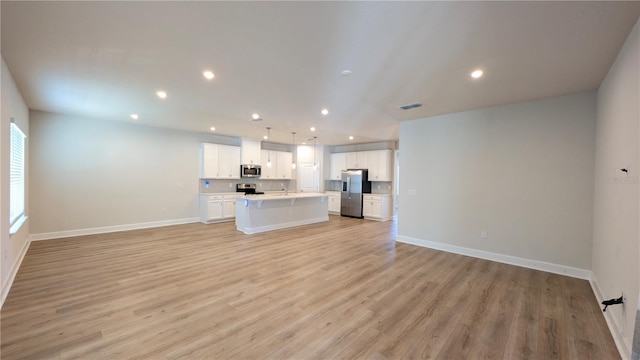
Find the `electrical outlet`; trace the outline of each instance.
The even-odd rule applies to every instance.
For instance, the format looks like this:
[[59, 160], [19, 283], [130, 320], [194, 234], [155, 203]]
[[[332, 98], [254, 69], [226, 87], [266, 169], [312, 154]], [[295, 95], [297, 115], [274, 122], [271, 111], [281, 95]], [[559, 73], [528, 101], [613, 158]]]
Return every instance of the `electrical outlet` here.
[[380, 189], [381, 188], [380, 185], [377, 185], [377, 189]]
[[233, 187], [233, 183], [229, 183], [229, 187], [232, 188]]
[[3, 260], [8, 260], [8, 249], [3, 249]]
[[488, 235], [487, 231], [482, 231], [480, 235], [480, 238], [483, 239], [488, 239]]

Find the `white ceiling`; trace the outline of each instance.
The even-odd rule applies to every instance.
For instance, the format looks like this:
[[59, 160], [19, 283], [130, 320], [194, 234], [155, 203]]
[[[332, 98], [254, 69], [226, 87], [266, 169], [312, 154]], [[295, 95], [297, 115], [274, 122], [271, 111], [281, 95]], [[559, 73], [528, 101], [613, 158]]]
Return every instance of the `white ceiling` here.
[[[261, 138], [271, 126], [271, 142], [289, 143], [295, 130], [299, 141], [314, 136], [308, 128], [315, 126], [319, 144], [348, 144], [348, 135], [355, 135], [354, 143], [397, 139], [399, 121], [597, 89], [640, 13], [640, 2], [143, 2], [1, 2], [1, 52], [30, 109], [203, 132], [215, 125], [217, 134]], [[407, 111], [399, 110], [398, 105], [421, 101], [425, 106]], [[469, 72], [481, 67], [486, 75], [477, 81], [470, 78]], [[204, 69], [212, 69], [217, 77], [208, 83], [201, 74]], [[170, 94], [166, 100], [157, 99], [154, 92], [163, 88]], [[253, 112], [258, 112], [265, 121], [250, 122]], [[340, 74], [345, 68], [354, 71], [348, 78]], [[319, 113], [324, 106], [331, 111], [326, 118]], [[135, 121], [128, 117], [133, 112], [141, 116]]]

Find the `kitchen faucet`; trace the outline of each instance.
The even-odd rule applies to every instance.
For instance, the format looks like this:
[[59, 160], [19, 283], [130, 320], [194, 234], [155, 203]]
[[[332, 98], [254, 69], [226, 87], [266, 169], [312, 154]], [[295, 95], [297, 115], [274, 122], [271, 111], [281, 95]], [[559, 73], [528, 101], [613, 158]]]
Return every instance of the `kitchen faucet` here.
[[285, 193], [285, 195], [288, 195], [288, 187], [285, 185], [283, 185], [283, 187], [282, 191], [286, 192]]

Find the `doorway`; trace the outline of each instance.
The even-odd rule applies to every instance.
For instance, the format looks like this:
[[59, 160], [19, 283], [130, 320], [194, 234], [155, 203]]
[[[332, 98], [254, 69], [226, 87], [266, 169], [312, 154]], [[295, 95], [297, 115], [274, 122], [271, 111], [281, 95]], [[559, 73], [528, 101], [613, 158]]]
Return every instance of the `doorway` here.
[[320, 187], [319, 189], [320, 181], [319, 176], [320, 172], [318, 167], [314, 168], [314, 163], [301, 163], [299, 169], [300, 188], [300, 192], [320, 192]]

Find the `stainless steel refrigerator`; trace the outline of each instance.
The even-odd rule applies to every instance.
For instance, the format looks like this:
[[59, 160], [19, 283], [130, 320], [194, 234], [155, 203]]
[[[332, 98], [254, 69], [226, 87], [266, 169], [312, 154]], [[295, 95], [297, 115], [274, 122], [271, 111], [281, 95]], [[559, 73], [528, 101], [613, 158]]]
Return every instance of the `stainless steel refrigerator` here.
[[350, 169], [342, 172], [341, 205], [341, 215], [353, 217], [362, 218], [363, 200], [363, 193], [371, 193], [371, 182], [367, 180], [368, 178], [368, 170], [364, 169]]

